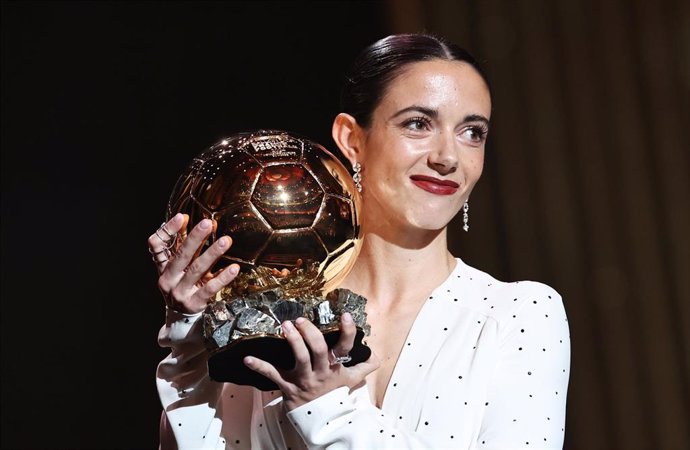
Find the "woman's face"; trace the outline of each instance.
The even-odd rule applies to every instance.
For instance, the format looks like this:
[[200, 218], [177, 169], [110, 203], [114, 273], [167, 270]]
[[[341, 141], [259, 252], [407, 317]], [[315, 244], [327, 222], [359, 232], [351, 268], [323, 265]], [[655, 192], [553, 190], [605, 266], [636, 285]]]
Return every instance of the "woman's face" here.
[[388, 85], [386, 94], [374, 111], [369, 129], [364, 131], [364, 144], [358, 159], [362, 165], [362, 179], [365, 213], [366, 219], [389, 225], [429, 230], [442, 229], [457, 214], [481, 175], [491, 108], [490, 94], [481, 76], [468, 64], [456, 61], [433, 60], [411, 64]]

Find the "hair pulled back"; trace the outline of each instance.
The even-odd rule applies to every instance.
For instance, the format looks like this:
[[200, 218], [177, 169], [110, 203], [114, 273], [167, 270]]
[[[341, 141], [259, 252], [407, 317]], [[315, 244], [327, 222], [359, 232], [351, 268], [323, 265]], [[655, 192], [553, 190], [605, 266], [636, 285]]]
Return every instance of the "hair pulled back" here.
[[346, 76], [340, 99], [341, 111], [353, 116], [359, 125], [365, 128], [370, 126], [373, 112], [384, 96], [389, 83], [399, 75], [407, 65], [417, 62], [439, 59], [450, 61], [460, 61], [470, 64], [480, 75], [488, 86], [487, 78], [473, 56], [462, 48], [441, 38], [427, 34], [396, 34], [380, 39], [364, 49], [356, 58]]

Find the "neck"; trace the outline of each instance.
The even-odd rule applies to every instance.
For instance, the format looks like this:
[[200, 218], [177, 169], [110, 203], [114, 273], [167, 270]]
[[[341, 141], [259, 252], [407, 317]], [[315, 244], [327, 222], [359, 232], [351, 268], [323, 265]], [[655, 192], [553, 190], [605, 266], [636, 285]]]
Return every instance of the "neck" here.
[[455, 260], [447, 248], [446, 229], [436, 230], [402, 230], [387, 226], [371, 227], [362, 225], [363, 243], [356, 263], [342, 285], [363, 296], [381, 307], [393, 306], [402, 302], [423, 301], [430, 292], [444, 281], [455, 266]]

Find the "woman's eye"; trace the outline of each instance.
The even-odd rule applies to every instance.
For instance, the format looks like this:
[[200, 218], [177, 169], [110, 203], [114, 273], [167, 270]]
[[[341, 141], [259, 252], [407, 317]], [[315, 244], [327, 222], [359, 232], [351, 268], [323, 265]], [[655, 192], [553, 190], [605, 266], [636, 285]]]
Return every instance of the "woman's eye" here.
[[470, 141], [472, 142], [479, 143], [483, 141], [488, 131], [479, 127], [469, 127], [463, 131], [462, 135]]
[[404, 127], [410, 130], [415, 131], [421, 131], [429, 129], [429, 123], [428, 119], [424, 118], [413, 118], [404, 122]]

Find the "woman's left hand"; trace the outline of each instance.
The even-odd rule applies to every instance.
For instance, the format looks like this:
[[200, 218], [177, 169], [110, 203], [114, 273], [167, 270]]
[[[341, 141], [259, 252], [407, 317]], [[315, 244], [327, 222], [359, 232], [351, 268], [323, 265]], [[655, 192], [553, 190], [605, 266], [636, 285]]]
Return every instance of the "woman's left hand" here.
[[337, 388], [345, 386], [352, 388], [361, 383], [367, 375], [379, 367], [379, 361], [373, 354], [368, 360], [347, 368], [334, 360], [335, 355], [347, 357], [353, 346], [357, 328], [349, 313], [344, 313], [341, 318], [341, 337], [332, 351], [329, 349], [322, 333], [313, 323], [302, 317], [297, 319], [294, 324], [289, 320], [282, 324], [283, 334], [288, 341], [295, 355], [296, 364], [293, 370], [279, 370], [269, 363], [255, 357], [245, 357], [244, 362], [251, 369], [270, 379], [277, 384], [283, 393], [283, 400], [287, 409], [292, 410], [321, 396]]

